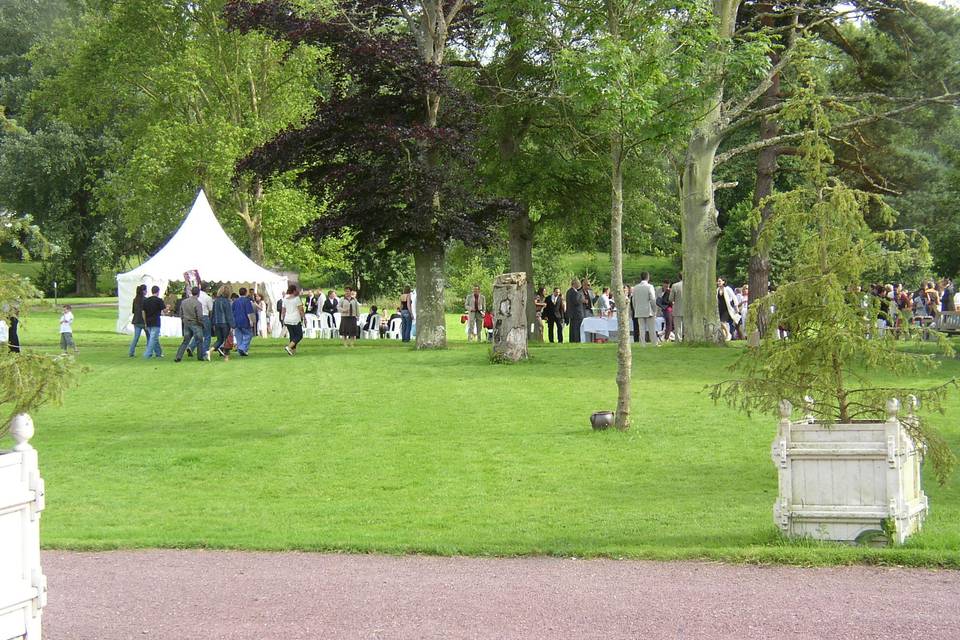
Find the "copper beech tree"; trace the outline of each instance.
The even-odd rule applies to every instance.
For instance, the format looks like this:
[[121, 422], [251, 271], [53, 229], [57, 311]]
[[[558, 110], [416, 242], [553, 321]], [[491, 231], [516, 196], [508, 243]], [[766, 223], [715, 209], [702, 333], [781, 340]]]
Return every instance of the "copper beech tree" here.
[[287, 1], [232, 2], [226, 7], [227, 17], [236, 30], [257, 29], [295, 44], [313, 44], [328, 52], [325, 64], [317, 69], [318, 80], [327, 90], [303, 126], [286, 130], [238, 163], [238, 173], [252, 172], [262, 176], [299, 168], [303, 187], [329, 203], [328, 213], [303, 231], [319, 238], [349, 229], [359, 243], [411, 252], [415, 259], [417, 295], [417, 348], [443, 348], [446, 344], [443, 297], [445, 248], [453, 238], [475, 245], [489, 240], [491, 229], [508, 203], [481, 200], [476, 175], [474, 145], [475, 106], [447, 80], [444, 65], [445, 45], [459, 18], [468, 18], [463, 2], [392, 2], [384, 0], [369, 0], [340, 5], [327, 15], [301, 15]]

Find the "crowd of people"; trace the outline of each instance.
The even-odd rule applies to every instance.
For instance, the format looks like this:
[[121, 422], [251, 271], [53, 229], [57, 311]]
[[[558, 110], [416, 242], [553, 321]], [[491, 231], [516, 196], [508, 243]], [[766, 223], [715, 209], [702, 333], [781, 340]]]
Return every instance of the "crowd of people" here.
[[[652, 283], [649, 272], [643, 272], [635, 286], [625, 286], [623, 290], [633, 341], [644, 345], [649, 342], [656, 345], [666, 341], [681, 341], [683, 337], [683, 274], [678, 274], [676, 280], [663, 280], [659, 288]], [[569, 342], [581, 342], [581, 326], [586, 317], [613, 317], [618, 310], [616, 300], [609, 287], [603, 287], [597, 295], [587, 278], [574, 278], [565, 292], [555, 286], [549, 295], [544, 286], [538, 290], [535, 299], [538, 321], [546, 322], [548, 342], [563, 342], [566, 327]], [[741, 339], [744, 334], [744, 325], [749, 298], [749, 287], [746, 285], [733, 289], [721, 277], [717, 282], [718, 310], [727, 339]], [[657, 318], [662, 318], [662, 328], [658, 330]]]
[[293, 283], [271, 309], [262, 295], [251, 288], [241, 287], [235, 292], [229, 284], [221, 285], [212, 297], [201, 284], [188, 289], [181, 298], [174, 295], [161, 299], [159, 286], [153, 286], [148, 296], [146, 284], [137, 287], [131, 310], [132, 338], [128, 351], [129, 357], [134, 357], [142, 334], [146, 339], [144, 358], [163, 358], [163, 352], [159, 338], [163, 316], [174, 316], [180, 319], [182, 339], [173, 360], [180, 363], [184, 357], [205, 361], [216, 355], [227, 361], [234, 352], [241, 357], [249, 357], [253, 337], [283, 336], [288, 339], [284, 347], [287, 354], [294, 356], [304, 336], [304, 328], [311, 315], [329, 314], [338, 318], [337, 331], [345, 347], [352, 347], [363, 332], [376, 331], [383, 337], [392, 320], [399, 319], [402, 341], [410, 342], [413, 320], [412, 294], [408, 286], [400, 296], [396, 314], [382, 318], [375, 304], [361, 323], [360, 306], [352, 287], [346, 287], [342, 297], [335, 291], [302, 291]]
[[[362, 317], [355, 290], [347, 286], [342, 297], [334, 290], [301, 291], [297, 285], [291, 285], [272, 310], [260, 293], [242, 286], [236, 292], [226, 283], [211, 296], [202, 285], [193, 287], [181, 297], [174, 295], [161, 299], [158, 285], [147, 294], [147, 285], [138, 285], [132, 307], [133, 336], [127, 354], [133, 358], [142, 335], [146, 340], [144, 359], [164, 357], [159, 334], [163, 315], [179, 317], [183, 336], [173, 361], [180, 362], [184, 356], [204, 361], [215, 355], [228, 360], [233, 352], [247, 358], [254, 337], [287, 336], [284, 350], [293, 357], [304, 336], [304, 325], [310, 315], [337, 314], [340, 323], [337, 329], [344, 346], [353, 347], [357, 338], [370, 330], [384, 337], [396, 320], [401, 340], [409, 343], [413, 332], [415, 307], [411, 287], [405, 287], [391, 316], [382, 315], [375, 304]], [[870, 306], [871, 297], [878, 300], [877, 326], [882, 330], [914, 325], [925, 327], [937, 324], [942, 313], [960, 311], [960, 297], [951, 278], [925, 280], [914, 290], [899, 284], [872, 284], [865, 292], [858, 287], [864, 309]], [[658, 288], [650, 282], [650, 274], [643, 272], [637, 285], [623, 287], [633, 341], [641, 344], [683, 340], [683, 278], [679, 273], [675, 281], [664, 280]], [[569, 342], [581, 342], [581, 324], [588, 317], [613, 317], [619, 309], [609, 287], [603, 287], [597, 295], [587, 278], [573, 278], [567, 290], [539, 288], [534, 298], [537, 325], [546, 324], [549, 343], [563, 343], [565, 328]], [[720, 277], [716, 289], [718, 313], [726, 340], [744, 339], [750, 298], [748, 285], [732, 288]], [[492, 335], [493, 315], [478, 284], [465, 298], [462, 320], [467, 326], [468, 341]], [[72, 335], [74, 316], [70, 305], [64, 305], [59, 321], [61, 351], [78, 350]], [[18, 318], [14, 313], [2, 328], [10, 350], [19, 351]]]
[[924, 327], [936, 324], [943, 313], [960, 311], [960, 298], [956, 294], [955, 285], [949, 277], [938, 280], [925, 280], [915, 289], [911, 289], [900, 283], [872, 284], [862, 297], [864, 306], [869, 306], [870, 297], [879, 298], [877, 324], [880, 329], [899, 329], [906, 326], [917, 325]]

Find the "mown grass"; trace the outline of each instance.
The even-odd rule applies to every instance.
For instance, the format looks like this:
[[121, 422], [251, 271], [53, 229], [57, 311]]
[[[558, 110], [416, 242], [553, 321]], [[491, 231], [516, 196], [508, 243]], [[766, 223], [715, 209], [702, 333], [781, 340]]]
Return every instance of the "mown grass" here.
[[[624, 283], [631, 285], [638, 283], [642, 272], [646, 271], [651, 274], [651, 281], [658, 284], [664, 280], [674, 281], [679, 269], [670, 257], [632, 255], [626, 254], [624, 258], [623, 270]], [[562, 263], [566, 271], [579, 277], [588, 274], [593, 277], [593, 284], [600, 286], [609, 282], [611, 270], [611, 259], [609, 253], [595, 252], [570, 253], [562, 258]], [[567, 283], [560, 283], [564, 291]]]
[[[748, 418], [711, 402], [703, 391], [735, 357], [738, 349], [666, 347], [634, 351], [633, 427], [628, 433], [590, 431], [589, 413], [615, 405], [615, 345], [534, 345], [530, 362], [512, 366], [489, 365], [487, 346], [465, 343], [457, 316], [449, 316], [451, 348], [422, 354], [393, 341], [369, 341], [347, 351], [333, 341], [306, 341], [294, 359], [282, 352], [280, 341], [255, 340], [249, 359], [172, 363], [174, 341], [166, 341], [164, 361], [126, 357], [127, 338], [113, 334], [113, 308], [76, 308], [75, 338], [88, 373], [62, 406], [36, 411], [37, 437], [47, 492], [42, 538], [47, 548], [92, 549], [156, 547], [171, 548], [287, 549], [429, 554], [602, 556], [640, 558], [704, 558], [747, 562], [811, 564], [865, 563], [960, 567], [960, 491], [956, 482], [941, 488], [926, 478], [932, 509], [924, 531], [901, 547], [878, 549], [783, 541], [770, 520], [777, 479], [768, 451], [777, 424], [772, 417]], [[25, 323], [22, 342], [29, 348], [56, 350], [56, 315], [37, 311]], [[947, 415], [933, 418], [959, 450], [958, 398], [950, 399]], [[927, 381], [960, 374], [960, 364], [950, 360]]]

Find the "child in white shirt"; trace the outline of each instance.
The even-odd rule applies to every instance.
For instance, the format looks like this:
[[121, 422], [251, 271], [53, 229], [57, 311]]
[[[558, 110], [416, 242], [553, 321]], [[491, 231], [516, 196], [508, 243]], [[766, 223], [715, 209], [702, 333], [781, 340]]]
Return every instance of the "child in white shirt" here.
[[70, 305], [64, 305], [64, 311], [60, 318], [60, 347], [65, 354], [69, 348], [73, 349], [75, 353], [79, 350], [74, 342], [72, 334], [72, 324], [74, 316]]

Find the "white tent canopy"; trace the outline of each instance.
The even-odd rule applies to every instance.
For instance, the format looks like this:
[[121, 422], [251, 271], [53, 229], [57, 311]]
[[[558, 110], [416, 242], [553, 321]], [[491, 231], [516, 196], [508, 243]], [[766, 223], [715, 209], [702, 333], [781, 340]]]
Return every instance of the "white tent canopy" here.
[[135, 269], [117, 275], [118, 289], [118, 311], [117, 332], [127, 332], [131, 316], [132, 303], [138, 284], [147, 284], [148, 292], [154, 285], [159, 286], [162, 297], [170, 281], [183, 281], [185, 271], [197, 270], [204, 282], [223, 282], [262, 285], [271, 305], [284, 295], [288, 282], [287, 277], [276, 274], [258, 265], [237, 248], [218, 222], [203, 191], [200, 190], [190, 211], [172, 238], [152, 257]]

